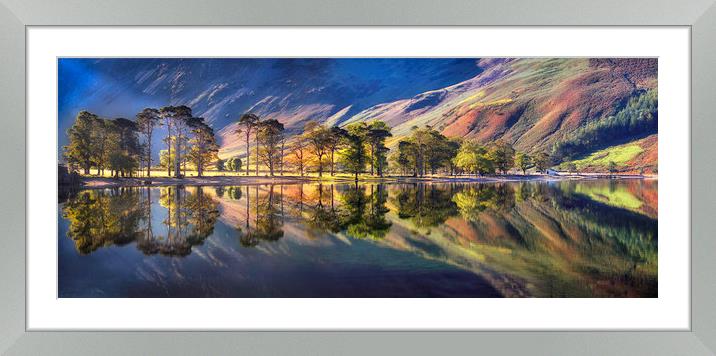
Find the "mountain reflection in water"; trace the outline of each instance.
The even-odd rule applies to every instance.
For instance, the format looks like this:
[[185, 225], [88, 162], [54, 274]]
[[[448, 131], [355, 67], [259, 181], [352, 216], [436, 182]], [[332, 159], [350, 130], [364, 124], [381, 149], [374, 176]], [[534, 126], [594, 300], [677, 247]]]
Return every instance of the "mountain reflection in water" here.
[[309, 184], [208, 187], [178, 186], [150, 188], [143, 187], [85, 190], [70, 194], [59, 206], [59, 297], [657, 297], [657, 180], [587, 180], [554, 182], [369, 184]]

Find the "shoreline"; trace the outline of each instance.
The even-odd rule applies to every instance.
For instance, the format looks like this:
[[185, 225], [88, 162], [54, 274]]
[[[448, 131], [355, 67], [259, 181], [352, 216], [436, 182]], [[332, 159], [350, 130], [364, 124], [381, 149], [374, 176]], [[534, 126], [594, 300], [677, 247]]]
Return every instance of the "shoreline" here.
[[[80, 184], [76, 186], [70, 186], [60, 185], [61, 188], [97, 189], [119, 187], [138, 187], [142, 186], [155, 187], [180, 185], [191, 186], [217, 186], [279, 184], [336, 183], [351, 184], [355, 183], [355, 178], [346, 176], [329, 176], [321, 178], [312, 176], [217, 176], [176, 178], [172, 177], [136, 177], [130, 178], [86, 177], [80, 177]], [[617, 180], [624, 179], [642, 179], [647, 180], [658, 179], [658, 176], [596, 174], [591, 173], [587, 174], [535, 175], [474, 176], [437, 176], [423, 177], [401, 176], [371, 177], [360, 177], [358, 183], [442, 183], [484, 183], [505, 182], [538, 181], [550, 182], [555, 181], [609, 179]]]

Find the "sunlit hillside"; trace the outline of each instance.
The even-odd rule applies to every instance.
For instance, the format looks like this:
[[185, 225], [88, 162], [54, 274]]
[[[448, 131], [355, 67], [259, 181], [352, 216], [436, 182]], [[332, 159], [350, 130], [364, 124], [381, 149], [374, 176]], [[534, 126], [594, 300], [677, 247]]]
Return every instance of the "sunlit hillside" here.
[[[449, 138], [467, 138], [483, 144], [502, 139], [519, 151], [531, 154], [542, 152], [550, 155], [554, 163], [574, 162], [580, 171], [605, 171], [613, 161], [620, 172], [657, 173], [657, 131], [658, 117], [657, 60], [653, 58], [498, 58], [476, 59], [464, 58], [230, 59], [91, 59], [61, 59], [59, 69], [59, 147], [67, 143], [66, 131], [80, 111], [87, 110], [103, 118], [133, 118], [142, 108], [184, 104], [192, 109], [193, 115], [204, 118], [216, 134], [220, 149], [218, 154], [222, 159], [245, 156], [245, 137], [238, 134], [236, 122], [242, 114], [252, 112], [264, 121], [274, 119], [283, 124], [287, 137], [301, 133], [306, 122], [313, 121], [330, 126], [343, 126], [355, 122], [381, 120], [391, 127], [392, 135], [385, 144], [392, 149], [416, 127], [430, 126]], [[164, 149], [165, 127], [158, 127], [152, 141], [152, 154], [157, 162], [160, 149]]]
[[[352, 122], [382, 120], [392, 127], [393, 136], [388, 142], [389, 148], [409, 134], [413, 127], [433, 126], [447, 136], [472, 138], [485, 143], [499, 139], [507, 140], [518, 150], [532, 153], [541, 151], [552, 152], [559, 143], [578, 141], [578, 146], [565, 154], [571, 159], [581, 158], [597, 150], [638, 140], [648, 135], [656, 135], [656, 125], [651, 124], [647, 127], [620, 135], [606, 133], [595, 139], [587, 138], [585, 130], [599, 123], [606, 123], [616, 116], [629, 117], [643, 114], [644, 108], [632, 108], [640, 98], [656, 93], [657, 75], [656, 61], [648, 59], [613, 60], [579, 59], [484, 59], [479, 62], [482, 72], [475, 77], [459, 83], [398, 100], [379, 104], [351, 116], [349, 110], [339, 111], [325, 120], [330, 124], [344, 125]], [[620, 161], [626, 170], [640, 168], [652, 171], [657, 166], [656, 145], [643, 145], [639, 156]], [[242, 155], [244, 147], [241, 138], [234, 133], [234, 125], [220, 131], [223, 156]], [[314, 103], [300, 107], [302, 111], [318, 110]], [[305, 116], [296, 111], [295, 116]], [[581, 141], [590, 141], [586, 146]], [[645, 110], [656, 110], [656, 106]], [[326, 115], [312, 115], [319, 118]]]

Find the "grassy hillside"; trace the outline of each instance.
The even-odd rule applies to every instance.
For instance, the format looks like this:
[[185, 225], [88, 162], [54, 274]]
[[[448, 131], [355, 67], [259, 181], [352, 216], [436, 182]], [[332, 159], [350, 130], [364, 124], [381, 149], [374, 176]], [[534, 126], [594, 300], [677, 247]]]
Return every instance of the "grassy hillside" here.
[[[413, 127], [433, 126], [449, 137], [464, 137], [486, 142], [502, 139], [510, 143], [518, 150], [531, 153], [538, 152], [555, 153], [559, 161], [577, 159], [598, 150], [621, 144], [635, 138], [653, 135], [656, 142], [656, 111], [657, 61], [653, 59], [606, 59], [564, 58], [498, 59], [479, 60], [481, 72], [472, 78], [450, 86], [421, 93], [415, 96], [376, 105], [352, 115], [350, 108], [339, 111], [327, 118], [323, 115], [307, 115], [331, 125], [343, 125], [357, 121], [381, 120], [393, 128], [393, 136], [388, 142], [389, 148], [409, 134]], [[619, 152], [612, 153], [625, 171], [656, 166], [656, 150], [637, 153], [635, 149], [619, 148]], [[222, 156], [242, 155], [244, 142], [232, 135], [233, 127], [227, 127], [219, 132], [222, 138]], [[603, 162], [584, 162], [579, 165], [596, 170], [603, 168]], [[312, 105], [299, 106], [302, 111], [312, 111]]]
[[625, 144], [613, 146], [599, 150], [574, 160], [564, 162], [558, 167], [563, 170], [567, 170], [572, 165], [577, 171], [584, 172], [608, 172], [610, 168], [610, 162], [614, 162], [614, 167], [617, 172], [628, 173], [657, 173], [657, 160], [658, 150], [657, 135], [651, 135], [645, 138], [632, 141]]
[[489, 59], [479, 62], [485, 71], [470, 80], [442, 89], [421, 94], [412, 98], [374, 106], [348, 119], [347, 122], [380, 119], [394, 127], [395, 140], [408, 133], [413, 126], [431, 125], [451, 137], [471, 137], [485, 142], [501, 138], [513, 143], [517, 149], [526, 151], [547, 150], [560, 141], [567, 139], [579, 129], [589, 123], [605, 119], [618, 113], [631, 99], [656, 86], [656, 61], [646, 59], [602, 61], [586, 59]]

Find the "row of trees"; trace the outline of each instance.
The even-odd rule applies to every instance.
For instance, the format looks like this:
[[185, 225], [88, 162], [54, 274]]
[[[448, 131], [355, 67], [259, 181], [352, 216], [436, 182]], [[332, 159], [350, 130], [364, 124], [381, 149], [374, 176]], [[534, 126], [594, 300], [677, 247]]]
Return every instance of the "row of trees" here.
[[105, 170], [110, 170], [113, 176], [130, 176], [139, 166], [139, 159], [142, 149], [137, 133], [138, 125], [133, 121], [122, 118], [111, 120], [100, 118], [96, 115], [86, 111], [82, 111], [78, 115], [72, 127], [68, 130], [69, 144], [64, 147], [64, 155], [68, 164], [73, 167], [80, 167], [85, 174], [89, 174], [92, 167], [96, 168], [98, 172], [104, 174]]
[[151, 175], [153, 134], [156, 127], [162, 126], [167, 130], [163, 140], [167, 148], [161, 155], [160, 163], [167, 168], [167, 175], [182, 176], [182, 168], [186, 171], [186, 164], [190, 162], [201, 176], [206, 168], [217, 159], [218, 148], [213, 129], [205, 122], [204, 118], [194, 117], [190, 108], [186, 106], [167, 106], [160, 109], [147, 108], [137, 114], [135, 121], [122, 118], [114, 119], [105, 119], [87, 111], [81, 111], [77, 116], [73, 125], [68, 131], [69, 144], [64, 147], [64, 157], [71, 168], [81, 168], [85, 174], [89, 174], [91, 168], [96, 168], [99, 174], [104, 174], [105, 169], [111, 170], [113, 176], [131, 176], [138, 170], [146, 167], [147, 176]]
[[405, 175], [422, 176], [429, 173], [434, 174], [439, 170], [444, 168], [452, 175], [455, 171], [455, 166], [453, 160], [457, 153], [460, 147], [460, 141], [456, 139], [449, 139], [429, 126], [423, 128], [413, 127], [411, 134], [405, 139], [398, 142], [397, 151], [392, 155], [392, 160], [398, 171]]
[[114, 176], [131, 176], [138, 170], [146, 167], [147, 176], [151, 176], [152, 156], [152, 142], [155, 128], [162, 126], [166, 132], [162, 140], [167, 147], [160, 151], [160, 166], [165, 167], [169, 176], [181, 177], [190, 164], [200, 177], [211, 164], [221, 171], [239, 172], [243, 168], [249, 176], [252, 162], [258, 176], [260, 163], [267, 167], [271, 177], [278, 171], [283, 176], [285, 165], [289, 165], [302, 176], [312, 167], [321, 177], [328, 170], [332, 176], [340, 170], [355, 176], [356, 181], [360, 173], [382, 176], [388, 171], [405, 175], [422, 176], [444, 172], [451, 175], [462, 174], [484, 174], [505, 173], [516, 167], [524, 172], [533, 167], [542, 172], [548, 167], [549, 157], [542, 152], [533, 156], [517, 151], [504, 141], [500, 140], [484, 145], [471, 140], [448, 138], [429, 126], [422, 128], [414, 127], [409, 136], [399, 141], [389, 160], [386, 140], [392, 136], [391, 129], [385, 122], [379, 120], [351, 123], [343, 127], [330, 127], [311, 121], [304, 125], [303, 131], [289, 137], [283, 124], [275, 119], [261, 119], [253, 113], [243, 114], [238, 121], [235, 133], [246, 141], [246, 157], [223, 160], [218, 158], [218, 147], [213, 129], [202, 118], [194, 117], [188, 106], [167, 106], [159, 109], [147, 108], [136, 115], [136, 120], [118, 119], [103, 119], [86, 111], [80, 112], [68, 133], [70, 143], [65, 148], [64, 156], [71, 167], [81, 167], [86, 175], [95, 167], [100, 175], [109, 168]]
[[384, 141], [391, 136], [390, 127], [382, 121], [352, 123], [343, 128], [335, 126], [330, 127], [311, 121], [305, 124], [302, 132], [287, 139], [283, 125], [275, 119], [261, 120], [256, 114], [245, 114], [238, 120], [236, 134], [242, 135], [246, 143], [245, 174], [250, 175], [252, 132], [254, 137], [255, 149], [253, 150], [255, 171], [259, 174], [259, 164], [263, 163], [269, 169], [269, 173], [272, 177], [277, 169], [283, 174], [285, 164], [291, 164], [302, 177], [309, 166], [313, 166], [321, 177], [328, 166], [331, 176], [335, 175], [337, 163], [341, 164], [345, 171], [355, 175], [356, 179], [369, 166], [370, 174], [382, 176], [386, 170], [388, 150]]
[[[272, 177], [277, 167], [283, 175], [283, 161], [286, 139], [284, 125], [275, 119], [270, 119], [261, 121], [259, 117], [252, 113], [246, 113], [241, 116], [237, 123], [239, 128], [234, 132], [239, 135], [245, 135], [246, 149], [246, 175], [249, 175], [251, 150], [251, 134], [254, 133], [256, 145], [255, 154], [255, 163], [256, 175], [259, 175], [259, 162], [262, 161], [268, 168]], [[234, 171], [240, 171], [241, 161], [238, 161], [239, 165], [239, 170], [234, 166]], [[239, 158], [232, 158], [234, 161]]]
[[197, 171], [197, 176], [202, 176], [205, 169], [213, 162], [218, 159], [217, 155], [219, 148], [215, 138], [213, 128], [207, 124], [203, 118], [193, 116], [191, 108], [183, 106], [165, 106], [160, 109], [146, 108], [136, 116], [138, 125], [145, 138], [145, 161], [147, 165], [147, 176], [151, 174], [152, 151], [151, 146], [153, 130], [158, 126], [163, 126], [166, 130], [166, 134], [162, 141], [166, 144], [167, 150], [162, 154], [168, 175], [172, 176], [172, 168], [175, 177], [182, 177], [182, 167], [185, 172], [187, 162], [191, 163]]
[[461, 145], [453, 161], [455, 165], [464, 173], [473, 174], [492, 174], [499, 172], [506, 174], [511, 168], [518, 168], [524, 175], [528, 169], [534, 168], [539, 172], [546, 172], [550, 165], [550, 158], [546, 153], [542, 152], [532, 155], [522, 152], [518, 152], [510, 145], [504, 141], [500, 140], [494, 142], [487, 145], [482, 145], [474, 141], [466, 140]]
[[448, 138], [432, 128], [428, 126], [424, 128], [414, 127], [410, 136], [398, 142], [397, 151], [392, 155], [391, 159], [398, 172], [406, 175], [423, 176], [429, 173], [436, 174], [439, 170], [451, 175], [467, 173], [472, 174], [492, 174], [499, 172], [506, 174], [511, 168], [518, 168], [525, 174], [528, 169], [533, 168], [543, 173], [549, 167], [550, 159], [546, 153], [538, 153], [533, 156], [517, 151], [505, 141], [499, 140], [489, 144], [483, 145], [475, 141], [456, 138]]

